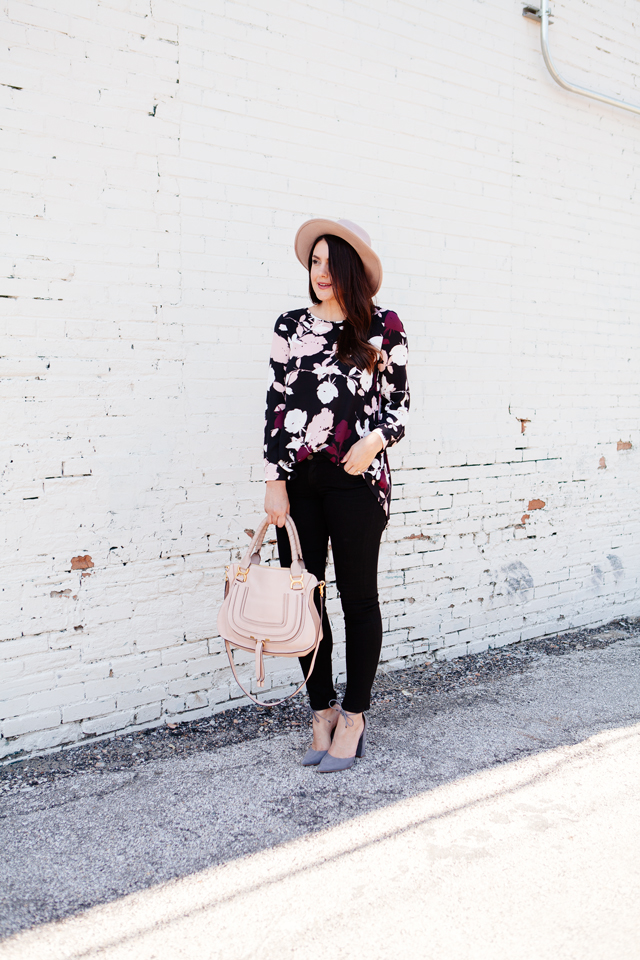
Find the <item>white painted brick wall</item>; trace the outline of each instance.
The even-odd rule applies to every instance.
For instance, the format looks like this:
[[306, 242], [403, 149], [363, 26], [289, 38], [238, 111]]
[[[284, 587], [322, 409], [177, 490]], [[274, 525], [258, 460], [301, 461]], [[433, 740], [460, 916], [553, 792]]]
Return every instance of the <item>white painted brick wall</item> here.
[[[428, 656], [450, 656], [640, 612], [638, 239], [637, 182], [640, 118], [561, 91], [543, 68], [536, 25], [521, 18], [522, 0], [449, 0], [447, 4], [404, 0], [188, 0], [112, 0], [85, 4], [8, 1], [3, 8], [0, 102], [4, 146], [0, 159], [6, 229], [2, 289], [2, 589], [0, 594], [1, 754], [8, 757], [176, 717], [198, 717], [242, 701], [229, 675], [215, 625], [224, 565], [242, 549], [262, 510], [261, 433], [267, 355], [274, 318], [283, 308], [304, 304], [306, 280], [290, 248], [296, 227], [309, 216], [349, 217], [367, 226], [386, 267], [380, 303], [396, 308], [410, 333], [413, 410], [407, 437], [393, 453], [396, 498], [380, 561], [387, 667]], [[636, 0], [557, 0], [551, 33], [555, 56], [569, 78], [640, 103]], [[282, 689], [297, 671], [282, 663], [273, 666], [271, 688]], [[94, 566], [75, 570], [71, 559], [88, 555]], [[334, 588], [328, 603], [341, 636]]]

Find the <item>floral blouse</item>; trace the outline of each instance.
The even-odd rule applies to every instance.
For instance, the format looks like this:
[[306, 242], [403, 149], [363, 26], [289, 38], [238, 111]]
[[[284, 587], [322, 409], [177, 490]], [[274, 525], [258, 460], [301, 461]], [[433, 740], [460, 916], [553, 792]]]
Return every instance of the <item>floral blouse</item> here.
[[295, 465], [319, 450], [337, 465], [357, 440], [376, 430], [382, 435], [384, 447], [363, 475], [388, 517], [391, 492], [391, 480], [386, 448], [403, 438], [409, 406], [409, 392], [407, 380], [407, 340], [401, 321], [393, 311], [375, 308], [368, 341], [381, 352], [381, 358], [373, 374], [337, 360], [335, 349], [341, 325], [316, 318], [308, 309], [296, 309], [282, 314], [276, 322], [270, 360], [270, 376], [267, 394], [265, 433], [265, 480], [289, 479], [295, 477]]

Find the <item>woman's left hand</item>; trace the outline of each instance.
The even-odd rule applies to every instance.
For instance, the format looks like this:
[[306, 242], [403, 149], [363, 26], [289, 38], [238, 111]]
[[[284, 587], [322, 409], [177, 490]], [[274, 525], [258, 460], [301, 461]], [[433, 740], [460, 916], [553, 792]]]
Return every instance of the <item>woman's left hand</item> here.
[[372, 432], [355, 443], [350, 449], [341, 462], [346, 472], [352, 475], [356, 475], [363, 474], [367, 469], [380, 451], [382, 450], [384, 445], [379, 433]]

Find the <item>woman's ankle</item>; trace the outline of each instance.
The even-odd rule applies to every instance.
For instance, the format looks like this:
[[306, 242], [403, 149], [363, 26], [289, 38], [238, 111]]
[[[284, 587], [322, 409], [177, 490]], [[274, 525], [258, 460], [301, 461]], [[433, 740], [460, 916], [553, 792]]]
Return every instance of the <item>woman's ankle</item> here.
[[365, 722], [363, 713], [353, 714], [345, 711], [346, 719], [341, 714], [341, 719], [336, 726], [333, 739], [328, 752], [335, 758], [347, 758], [353, 756], [356, 752], [358, 744], [364, 730]]
[[331, 707], [321, 709], [317, 709], [311, 708], [314, 719], [318, 717], [329, 722], [333, 722], [336, 715], [335, 708]]

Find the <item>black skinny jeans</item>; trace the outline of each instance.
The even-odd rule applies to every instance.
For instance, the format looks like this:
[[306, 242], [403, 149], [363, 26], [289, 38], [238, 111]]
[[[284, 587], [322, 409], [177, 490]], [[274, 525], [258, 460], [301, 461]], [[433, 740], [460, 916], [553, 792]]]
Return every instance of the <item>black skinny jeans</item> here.
[[[379, 660], [382, 641], [382, 625], [377, 588], [377, 570], [380, 540], [386, 523], [385, 514], [363, 477], [351, 475], [322, 455], [316, 454], [299, 464], [297, 478], [287, 481], [291, 515], [297, 527], [306, 568], [320, 580], [324, 580], [329, 540], [331, 540], [337, 584], [345, 620], [347, 685], [342, 707], [347, 711], [357, 713], [369, 709], [371, 691]], [[326, 608], [323, 623], [323, 634], [313, 672], [306, 685], [313, 710], [324, 710], [336, 696], [333, 680], [332, 663], [333, 638]], [[280, 566], [291, 566], [291, 553], [286, 529], [277, 528]], [[312, 654], [299, 659], [306, 677]]]

